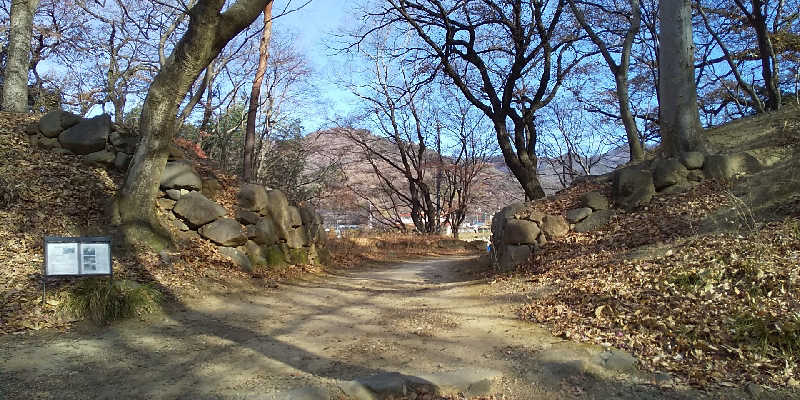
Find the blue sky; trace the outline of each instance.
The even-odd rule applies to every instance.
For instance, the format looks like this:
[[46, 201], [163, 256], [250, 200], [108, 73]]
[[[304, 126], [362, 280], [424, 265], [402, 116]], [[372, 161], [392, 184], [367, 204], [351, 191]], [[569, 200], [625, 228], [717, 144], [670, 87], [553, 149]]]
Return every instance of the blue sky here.
[[[300, 112], [305, 115], [302, 122], [306, 132], [314, 131], [328, 125], [334, 116], [348, 114], [354, 107], [355, 98], [349, 91], [341, 89], [336, 83], [340, 78], [340, 70], [345, 61], [343, 56], [337, 56], [331, 48], [335, 44], [332, 40], [332, 35], [342, 28], [350, 27], [357, 22], [353, 10], [355, 0], [312, 0], [310, 4], [295, 12], [275, 20], [273, 27], [274, 32], [292, 32], [296, 40], [295, 44], [309, 59], [316, 78], [315, 82], [320, 94], [317, 105], [307, 107], [307, 111]], [[284, 8], [288, 0], [280, 0], [275, 3], [274, 14]], [[291, 8], [302, 4], [304, 0], [292, 0]]]

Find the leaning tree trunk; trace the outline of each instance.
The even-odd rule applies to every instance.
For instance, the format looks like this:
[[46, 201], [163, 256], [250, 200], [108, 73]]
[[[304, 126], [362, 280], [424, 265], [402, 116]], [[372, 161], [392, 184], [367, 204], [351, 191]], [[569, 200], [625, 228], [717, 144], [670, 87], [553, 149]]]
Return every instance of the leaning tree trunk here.
[[676, 156], [682, 153], [692, 151], [705, 151], [705, 143], [700, 123], [694, 72], [694, 49], [691, 20], [691, 0], [662, 0], [659, 19], [660, 24], [659, 41], [660, 39], [659, 60], [660, 111], [662, 117], [661, 132], [663, 143], [668, 155]]
[[496, 122], [494, 125], [498, 142], [506, 164], [521, 186], [525, 194], [526, 200], [534, 200], [545, 197], [545, 193], [538, 178], [538, 159], [520, 150], [525, 146], [521, 144], [515, 146], [517, 150], [516, 152], [510, 140], [507, 130], [503, 124], [505, 122]]
[[30, 65], [31, 44], [34, 14], [40, 0], [12, 0], [10, 11], [10, 27], [6, 66], [4, 72], [4, 78], [2, 96], [2, 110], [12, 112], [28, 112], [28, 76]]
[[226, 1], [222, 0], [200, 0], [190, 11], [190, 21], [187, 30], [151, 84], [140, 116], [140, 133], [142, 138], [131, 163], [125, 182], [118, 195], [116, 206], [126, 238], [129, 242], [141, 244], [157, 249], [171, 246], [171, 238], [161, 226], [156, 216], [155, 204], [160, 178], [165, 166], [168, 153], [168, 147], [174, 136], [179, 105], [199, 75], [220, 52], [231, 39], [254, 21], [270, 0], [239, 0], [228, 8], [226, 12], [219, 13]]
[[272, 22], [272, 7], [273, 3], [268, 3], [264, 9], [264, 28], [260, 43], [259, 52], [259, 62], [254, 80], [252, 84], [247, 117], [244, 142], [243, 157], [243, 180], [246, 182], [252, 182], [255, 178], [256, 174], [255, 161], [256, 156], [255, 147], [255, 126], [257, 113], [260, 103], [260, 94], [269, 56], [269, 46], [271, 34]]

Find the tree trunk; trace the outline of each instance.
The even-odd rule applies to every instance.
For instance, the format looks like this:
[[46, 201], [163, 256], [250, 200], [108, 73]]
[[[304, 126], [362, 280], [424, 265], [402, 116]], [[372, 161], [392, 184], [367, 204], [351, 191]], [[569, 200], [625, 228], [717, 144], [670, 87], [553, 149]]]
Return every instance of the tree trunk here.
[[525, 193], [526, 200], [533, 200], [545, 197], [545, 193], [537, 176], [537, 158], [526, 154], [517, 154], [513, 149], [506, 129], [503, 121], [494, 124], [499, 145], [507, 165], [522, 187]]
[[246, 182], [251, 182], [256, 178], [255, 167], [255, 128], [257, 113], [260, 103], [260, 96], [261, 88], [269, 57], [269, 46], [271, 34], [272, 20], [272, 4], [271, 2], [264, 7], [264, 28], [260, 43], [259, 52], [259, 62], [254, 80], [251, 88], [245, 133], [244, 143], [243, 166], [243, 180]]
[[766, 17], [762, 11], [762, 0], [752, 0], [752, 19], [753, 27], [756, 31], [762, 70], [762, 74], [766, 88], [768, 99], [766, 106], [766, 110], [778, 110], [781, 106], [781, 95], [778, 80], [778, 70], [773, 48], [766, 23]]
[[638, 128], [630, 108], [627, 75], [627, 70], [623, 71], [620, 68], [615, 75], [616, 86], [616, 90], [619, 104], [620, 114], [626, 132], [630, 155], [630, 160], [635, 162], [644, 160], [644, 155], [643, 146], [640, 140]]
[[126, 238], [129, 242], [142, 244], [158, 250], [171, 246], [171, 238], [156, 217], [155, 204], [160, 178], [165, 166], [168, 153], [167, 149], [174, 136], [179, 105], [197, 78], [230, 40], [255, 20], [269, 0], [238, 0], [223, 13], [219, 13], [226, 1], [222, 0], [200, 0], [190, 11], [190, 21], [187, 30], [151, 84], [140, 116], [140, 130], [142, 138], [134, 156], [124, 184], [119, 193], [116, 205]]
[[694, 49], [691, 20], [691, 0], [662, 0], [659, 19], [660, 27], [659, 37], [660, 41], [659, 58], [660, 112], [662, 117], [661, 134], [664, 147], [668, 155], [677, 156], [682, 153], [692, 151], [706, 151], [702, 128], [700, 124], [694, 70]]
[[2, 110], [10, 112], [28, 112], [28, 76], [30, 65], [30, 55], [34, 13], [39, 4], [39, 0], [12, 0], [10, 11], [10, 27], [6, 66], [5, 66], [2, 99]]

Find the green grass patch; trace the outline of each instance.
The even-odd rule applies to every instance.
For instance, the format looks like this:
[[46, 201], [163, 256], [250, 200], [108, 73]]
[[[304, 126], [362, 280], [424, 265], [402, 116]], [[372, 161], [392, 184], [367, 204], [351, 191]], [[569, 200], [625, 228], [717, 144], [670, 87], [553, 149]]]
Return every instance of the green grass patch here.
[[132, 281], [120, 280], [110, 283], [108, 279], [102, 278], [90, 278], [82, 280], [73, 288], [65, 292], [65, 298], [62, 304], [62, 310], [79, 318], [88, 319], [100, 325], [104, 325], [116, 320], [123, 319], [156, 311], [162, 299], [161, 293], [150, 285], [137, 283]]

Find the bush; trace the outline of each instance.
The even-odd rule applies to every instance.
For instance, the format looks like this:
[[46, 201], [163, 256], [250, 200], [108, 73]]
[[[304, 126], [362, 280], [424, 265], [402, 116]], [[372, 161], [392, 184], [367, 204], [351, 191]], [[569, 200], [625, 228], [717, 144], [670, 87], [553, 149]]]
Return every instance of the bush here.
[[161, 293], [150, 285], [124, 280], [119, 280], [112, 283], [105, 279], [97, 278], [82, 279], [74, 288], [64, 294], [66, 298], [62, 304], [63, 310], [77, 317], [88, 319], [100, 325], [107, 324], [115, 320], [126, 318], [136, 315], [141, 315], [155, 311], [162, 298]]

